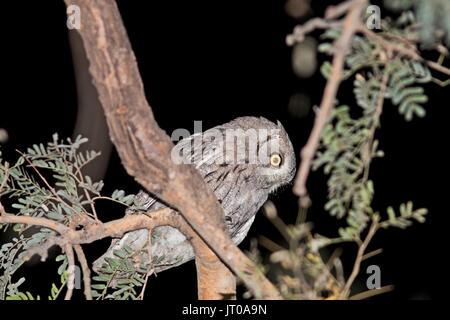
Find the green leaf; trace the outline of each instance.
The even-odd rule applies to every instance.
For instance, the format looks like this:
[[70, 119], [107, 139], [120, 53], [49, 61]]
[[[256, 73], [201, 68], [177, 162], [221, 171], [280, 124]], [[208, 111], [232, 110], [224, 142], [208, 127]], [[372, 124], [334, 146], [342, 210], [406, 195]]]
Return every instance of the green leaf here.
[[91, 285], [92, 288], [98, 290], [102, 290], [106, 288], [106, 285], [104, 284], [95, 284]]
[[56, 262], [58, 262], [66, 259], [66, 255], [65, 254], [62, 254], [58, 255], [55, 259]]
[[127, 254], [124, 250], [113, 250], [113, 254], [118, 257], [121, 258], [126, 258]]
[[51, 290], [51, 295], [54, 299], [57, 296], [59, 291], [57, 287], [54, 283], [52, 283]]
[[51, 211], [46, 214], [47, 217], [53, 220], [59, 221], [64, 220], [65, 216], [60, 213], [55, 211]]

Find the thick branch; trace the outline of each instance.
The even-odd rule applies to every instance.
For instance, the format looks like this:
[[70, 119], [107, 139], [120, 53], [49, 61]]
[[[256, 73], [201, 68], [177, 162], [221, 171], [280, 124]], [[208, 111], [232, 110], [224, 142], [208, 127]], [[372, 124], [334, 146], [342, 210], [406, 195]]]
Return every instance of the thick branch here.
[[367, 4], [367, 0], [353, 0], [345, 18], [343, 22], [343, 29], [341, 35], [336, 41], [331, 73], [326, 85], [320, 107], [316, 115], [314, 125], [308, 140], [301, 152], [301, 161], [293, 190], [295, 194], [299, 196], [302, 201], [301, 205], [306, 205], [308, 199], [307, 194], [306, 182], [309, 174], [314, 155], [319, 145], [322, 132], [328, 121], [332, 110], [334, 108], [337, 91], [341, 82], [346, 53], [348, 52], [351, 42], [361, 23], [361, 16]]
[[158, 226], [172, 226], [178, 228], [184, 233], [193, 233], [187, 225], [176, 212], [169, 208], [165, 208], [156, 211], [152, 211], [150, 215], [139, 214], [126, 216], [120, 219], [114, 220], [106, 223], [102, 223], [94, 220], [90, 220], [91, 222], [85, 224], [83, 229], [79, 230], [75, 230], [55, 221], [45, 218], [25, 216], [21, 216], [5, 213], [0, 213], [0, 224], [22, 224], [45, 227], [55, 231], [60, 235], [51, 241], [55, 244], [66, 244], [77, 245], [91, 243], [98, 240], [109, 237], [121, 237], [124, 233], [141, 229], [152, 229]]
[[74, 253], [72, 245], [68, 244], [64, 245], [63, 247], [67, 257], [68, 263], [68, 267], [69, 273], [67, 283], [67, 291], [64, 300], [71, 300], [73, 294], [73, 290], [75, 283], [75, 262]]
[[[231, 272], [227, 268], [225, 276], [217, 277], [217, 272], [210, 272], [210, 270], [216, 270], [221, 267], [217, 264], [220, 262], [212, 251], [205, 248], [207, 245], [197, 237], [196, 237], [191, 240], [193, 244], [195, 252], [197, 275], [198, 297], [202, 300], [229, 300], [237, 298], [235, 290], [236, 286], [236, 279]], [[216, 288], [210, 286], [210, 283], [217, 283], [220, 291], [215, 290]]]
[[90, 273], [90, 269], [87, 260], [83, 251], [81, 245], [75, 245], [74, 248], [75, 252], [80, 263], [83, 275], [84, 291], [84, 295], [85, 293], [86, 300], [92, 300], [91, 283]]
[[[204, 249], [211, 248], [234, 273], [240, 276], [249, 289], [259, 298], [281, 298], [277, 290], [233, 243], [225, 231], [223, 210], [212, 192], [205, 184], [199, 173], [191, 166], [173, 164], [170, 156], [173, 145], [167, 135], [158, 126], [147, 102], [134, 55], [116, 5], [113, 1], [88, 0], [66, 1], [66, 5], [75, 4], [81, 8], [81, 30], [79, 30], [90, 65], [90, 70], [106, 115], [111, 139], [116, 147], [125, 168], [146, 189], [179, 210], [189, 224], [208, 245]], [[228, 272], [225, 267], [218, 263], [207, 271], [216, 273], [216, 277], [227, 276]], [[215, 283], [208, 283], [213, 287], [219, 284]]]

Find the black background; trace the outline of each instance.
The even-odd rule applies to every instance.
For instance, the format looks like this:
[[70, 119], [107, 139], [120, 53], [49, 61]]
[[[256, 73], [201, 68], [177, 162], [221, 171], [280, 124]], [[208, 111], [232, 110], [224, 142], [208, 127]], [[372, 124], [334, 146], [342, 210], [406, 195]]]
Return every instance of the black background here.
[[[285, 45], [285, 37], [298, 22], [285, 14], [283, 1], [122, 1], [118, 4], [136, 56], [145, 87], [147, 98], [161, 127], [169, 133], [178, 127], [193, 131], [193, 120], [202, 120], [205, 129], [244, 115], [260, 115], [283, 123], [290, 136], [296, 150], [300, 150], [308, 136], [314, 116], [312, 111], [303, 119], [290, 116], [287, 108], [290, 96], [300, 91], [309, 94], [313, 105], [319, 105], [325, 82], [319, 73], [305, 81], [297, 78], [291, 69], [291, 49]], [[72, 135], [76, 113], [76, 91], [63, 1], [23, 1], [2, 4], [0, 36], [2, 42], [0, 66], [2, 82], [0, 116], [0, 126], [9, 132], [9, 142], [1, 148], [7, 156], [14, 157], [14, 149], [25, 149], [29, 144], [49, 141], [55, 131], [62, 137]], [[429, 207], [429, 215], [424, 225], [415, 225], [405, 231], [396, 229], [379, 232], [370, 248], [384, 248], [384, 253], [369, 262], [381, 266], [383, 285], [394, 284], [397, 289], [376, 299], [428, 299], [433, 297], [432, 285], [438, 262], [432, 251], [436, 242], [432, 226], [436, 215], [440, 214], [433, 199], [436, 150], [430, 141], [435, 141], [434, 120], [441, 116], [441, 106], [450, 90], [427, 84], [430, 101], [426, 106], [427, 117], [406, 123], [393, 106], [386, 104], [378, 137], [386, 157], [374, 161], [370, 176], [375, 182], [376, 195], [374, 207], [379, 210], [411, 200], [419, 207]], [[195, 266], [192, 262], [160, 274], [151, 281], [146, 296], [153, 299], [196, 298]], [[333, 237], [339, 223], [322, 209], [326, 194], [326, 181], [320, 173], [313, 173], [309, 180], [309, 190], [314, 203], [307, 219], [314, 223], [314, 231]], [[54, 264], [47, 262], [28, 267], [25, 272], [27, 289], [45, 296], [50, 277], [56, 273]], [[105, 180], [107, 193], [117, 188], [134, 192], [140, 188], [122, 169], [118, 155], [113, 153]], [[272, 197], [285, 222], [294, 222], [297, 212], [297, 200], [289, 186]], [[248, 238], [262, 234], [279, 241], [279, 234], [263, 216], [258, 216]], [[93, 260], [107, 248], [109, 239], [86, 247], [89, 261]], [[339, 93], [340, 101], [355, 105], [350, 82]], [[344, 262], [348, 274], [356, 247], [345, 246]], [[312, 16], [322, 15], [328, 1], [314, 1]], [[120, 211], [105, 210], [102, 219], [108, 220], [122, 216]], [[249, 244], [248, 239], [240, 247], [247, 250]]]

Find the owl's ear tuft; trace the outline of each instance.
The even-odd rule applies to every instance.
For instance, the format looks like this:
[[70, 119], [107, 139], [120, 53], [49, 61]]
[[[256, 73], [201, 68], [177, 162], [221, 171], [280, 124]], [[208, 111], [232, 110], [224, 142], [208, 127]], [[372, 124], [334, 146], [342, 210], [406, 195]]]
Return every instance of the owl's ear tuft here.
[[277, 121], [277, 126], [284, 131], [285, 131], [285, 129], [281, 122], [278, 120]]

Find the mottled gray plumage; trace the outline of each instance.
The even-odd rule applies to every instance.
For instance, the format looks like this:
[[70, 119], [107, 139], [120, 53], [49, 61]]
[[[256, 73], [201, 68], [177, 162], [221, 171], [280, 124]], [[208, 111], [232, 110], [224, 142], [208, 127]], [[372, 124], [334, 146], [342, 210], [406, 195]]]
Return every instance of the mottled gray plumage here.
[[[280, 123], [276, 124], [264, 118], [248, 117], [240, 117], [230, 122], [191, 136], [180, 141], [176, 146], [177, 150], [184, 152], [181, 158], [192, 163], [201, 174], [224, 208], [226, 225], [233, 241], [238, 244], [245, 238], [257, 212], [267, 199], [269, 194], [281, 186], [290, 182], [295, 174], [295, 157], [292, 145], [286, 132]], [[188, 240], [175, 228], [165, 226], [156, 228], [153, 232], [151, 241], [152, 245], [151, 251], [154, 270], [158, 272], [181, 264], [194, 258], [194, 252]], [[106, 253], [94, 263], [94, 270], [98, 271], [103, 263], [105, 257], [113, 256], [113, 250], [122, 248], [125, 244], [136, 250], [141, 250], [141, 255], [139, 260], [148, 261], [146, 246], [148, 242], [148, 231], [144, 229], [127, 233], [120, 239], [115, 239]], [[138, 211], [149, 211], [166, 206], [142, 191], [136, 196], [134, 204], [127, 210], [128, 214]], [[224, 152], [226, 144], [225, 139], [217, 139], [219, 133], [223, 136], [232, 129], [234, 134], [248, 136], [247, 144], [242, 148], [235, 147], [232, 151], [232, 159], [226, 157], [229, 149]], [[267, 159], [262, 158], [255, 164], [249, 156], [251, 149], [260, 154], [267, 151], [271, 152], [270, 146], [278, 146], [277, 152], [268, 155]], [[259, 133], [264, 131], [269, 132], [266, 136], [262, 134], [255, 140], [251, 133], [255, 131]], [[236, 162], [237, 158], [245, 161]]]

